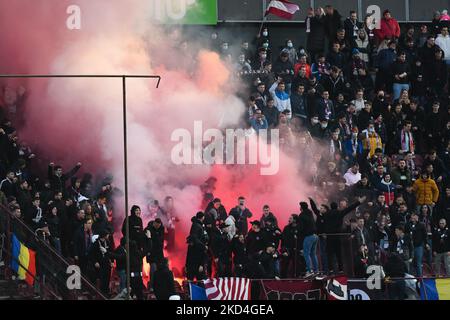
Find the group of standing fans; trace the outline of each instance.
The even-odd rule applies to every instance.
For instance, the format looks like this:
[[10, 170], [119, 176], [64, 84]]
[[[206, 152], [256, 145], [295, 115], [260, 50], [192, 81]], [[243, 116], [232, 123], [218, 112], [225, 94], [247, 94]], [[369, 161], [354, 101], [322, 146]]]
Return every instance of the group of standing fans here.
[[[270, 28], [263, 28], [261, 34], [237, 44], [220, 41], [220, 34], [214, 34], [212, 48], [234, 67], [237, 76], [243, 82], [242, 91], [248, 109], [245, 118], [247, 129], [255, 134], [264, 129], [279, 128], [281, 149], [306, 165], [300, 169], [315, 188], [320, 205], [302, 203], [299, 217], [293, 216], [283, 232], [271, 219], [268, 225], [255, 221], [249, 234], [239, 229], [227, 247], [239, 261], [234, 263], [234, 273], [240, 272], [241, 261], [247, 261], [251, 275], [264, 269], [265, 276], [284, 276], [290, 271], [285, 264], [289, 256], [290, 228], [299, 232], [296, 256], [304, 260], [304, 272], [317, 272], [317, 260], [312, 250], [318, 242], [317, 254], [323, 272], [342, 270], [342, 245], [329, 233], [348, 233], [352, 244], [353, 270], [359, 276], [365, 276], [365, 268], [372, 263], [385, 265], [397, 275], [409, 272], [418, 276], [423, 276], [425, 265], [427, 274], [450, 275], [450, 253], [448, 227], [450, 216], [450, 99], [448, 87], [450, 58], [449, 17], [446, 10], [436, 12], [431, 23], [400, 26], [389, 10], [383, 12], [379, 30], [370, 28], [366, 22], [358, 20], [356, 11], [351, 11], [345, 20], [333, 6], [308, 10], [306, 21], [306, 39], [287, 38], [281, 47], [273, 47]], [[205, 233], [202, 244], [209, 247], [218, 270], [230, 271], [230, 255], [218, 251], [215, 234], [231, 234], [222, 228], [230, 228], [223, 217], [218, 220], [219, 225], [201, 229]], [[200, 226], [202, 213], [193, 220]], [[333, 220], [334, 227], [327, 226], [326, 218]], [[363, 198], [365, 202], [354, 206], [350, 205]], [[196, 266], [196, 262], [191, 265], [197, 277]], [[204, 211], [206, 221], [209, 213]]]
[[[237, 205], [227, 212], [218, 195], [205, 193], [204, 209], [192, 217], [192, 226], [187, 239], [186, 276], [190, 280], [214, 276], [232, 276], [256, 278], [290, 278], [321, 273], [330, 274], [345, 271], [345, 264], [352, 266], [350, 273], [365, 278], [367, 265], [380, 264], [393, 277], [401, 277], [408, 273], [423, 276], [425, 264], [429, 274], [450, 276], [450, 101], [448, 86], [450, 58], [450, 18], [445, 10], [435, 14], [431, 23], [401, 28], [388, 10], [384, 11], [380, 29], [370, 30], [353, 10], [345, 20], [333, 6], [309, 10], [305, 21], [307, 38], [304, 46], [295, 47], [296, 39], [287, 39], [283, 48], [273, 48], [269, 28], [265, 28], [253, 41], [243, 41], [234, 56], [228, 42], [219, 43], [221, 35], [213, 34], [211, 47], [233, 66], [241, 82], [247, 108], [244, 121], [248, 129], [256, 134], [262, 129], [279, 128], [281, 149], [305, 166], [298, 169], [316, 190], [315, 198], [301, 201], [298, 212], [290, 216], [288, 224], [283, 227], [267, 204], [258, 215], [247, 208], [245, 197], [239, 197]], [[116, 248], [114, 241], [114, 198], [122, 192], [113, 185], [112, 177], [95, 181], [90, 173], [76, 178], [81, 162], [66, 174], [61, 167], [50, 162], [46, 179], [40, 179], [35, 156], [27, 146], [20, 143], [13, 121], [25, 93], [22, 87], [15, 93], [5, 87], [0, 110], [0, 203], [12, 211], [16, 219], [21, 220], [65, 257], [70, 257], [93, 282], [98, 280], [103, 293], [110, 294], [111, 268], [115, 265], [122, 291], [126, 286], [126, 247], [124, 237]], [[162, 206], [154, 200], [148, 208], [152, 218], [144, 229], [140, 207], [134, 206], [122, 229], [129, 223], [131, 284], [133, 295], [143, 300], [142, 266], [144, 257], [151, 266], [151, 279], [148, 285], [162, 299], [174, 294], [173, 277], [163, 250], [173, 250], [175, 217], [172, 197], [167, 197]], [[26, 244], [20, 225], [12, 223], [13, 232]], [[4, 228], [4, 216], [0, 224]]]
[[[115, 209], [115, 199], [123, 194], [121, 190], [114, 186], [112, 177], [95, 179], [87, 172], [81, 179], [76, 176], [83, 164], [79, 163], [68, 172], [64, 172], [61, 166], [49, 163], [46, 178], [41, 180], [34, 162], [36, 158], [30, 149], [18, 143], [16, 130], [9, 119], [3, 118], [0, 130], [0, 169], [5, 178], [0, 181], [0, 204], [2, 205], [0, 219], [0, 235], [6, 235], [8, 209], [12, 213], [9, 222], [10, 231], [26, 246], [37, 252], [36, 261], [37, 274], [41, 277], [41, 266], [45, 264], [50, 268], [53, 261], [47, 261], [40, 255], [38, 246], [34, 238], [38, 237], [53, 249], [58, 255], [79, 266], [83, 275], [98, 287], [106, 297], [111, 297], [115, 291], [125, 297], [127, 283], [126, 270], [126, 223], [123, 221], [122, 237], [117, 245], [114, 240], [115, 231], [114, 226], [121, 223], [113, 213]], [[144, 258], [151, 266], [151, 277], [147, 287], [152, 291], [158, 299], [166, 299], [175, 294], [173, 273], [168, 269], [168, 262], [163, 253], [164, 248], [170, 253], [174, 250], [174, 223], [179, 220], [173, 214], [173, 198], [167, 196], [162, 207], [157, 200], [152, 201], [148, 207], [150, 221], [144, 229], [139, 207], [133, 205], [129, 219], [130, 253], [130, 276], [131, 294], [138, 299], [144, 299], [143, 268]], [[113, 273], [118, 277], [118, 289], [111, 285]], [[2, 251], [6, 242], [2, 236]], [[3, 259], [7, 256], [3, 253], [0, 257]]]

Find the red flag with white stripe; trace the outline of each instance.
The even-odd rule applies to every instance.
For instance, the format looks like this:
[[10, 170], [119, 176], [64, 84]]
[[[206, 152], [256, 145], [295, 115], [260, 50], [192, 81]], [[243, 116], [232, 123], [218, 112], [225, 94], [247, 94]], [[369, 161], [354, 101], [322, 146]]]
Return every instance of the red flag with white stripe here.
[[206, 290], [206, 293], [208, 300], [250, 300], [250, 280], [243, 278], [216, 278], [214, 279], [209, 279], [204, 281], [204, 285]]
[[285, 19], [292, 19], [293, 15], [298, 11], [300, 10], [299, 6], [297, 4], [290, 2], [286, 0], [271, 0], [265, 14], [266, 16], [270, 13]]

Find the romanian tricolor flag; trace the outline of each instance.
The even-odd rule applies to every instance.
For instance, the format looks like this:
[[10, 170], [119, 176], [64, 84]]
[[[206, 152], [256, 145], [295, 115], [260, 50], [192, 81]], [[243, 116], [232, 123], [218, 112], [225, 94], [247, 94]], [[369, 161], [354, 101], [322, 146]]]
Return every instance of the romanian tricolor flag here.
[[[25, 280], [30, 286], [33, 285], [35, 274], [36, 276], [35, 256], [35, 252], [27, 247], [17, 239], [17, 238], [13, 233], [12, 238], [12, 255], [11, 268], [17, 273], [19, 280]], [[28, 272], [24, 269], [25, 267], [28, 271]]]
[[423, 279], [423, 283], [422, 281], [420, 291], [421, 296], [421, 300], [450, 300], [450, 279], [441, 279]]

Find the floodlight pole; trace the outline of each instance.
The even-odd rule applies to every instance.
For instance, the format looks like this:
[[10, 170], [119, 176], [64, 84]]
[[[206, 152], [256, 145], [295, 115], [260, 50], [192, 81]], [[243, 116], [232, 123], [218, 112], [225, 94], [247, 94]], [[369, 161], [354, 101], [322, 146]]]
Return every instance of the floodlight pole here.
[[15, 74], [0, 74], [0, 79], [3, 78], [118, 78], [122, 79], [122, 94], [123, 102], [122, 100], [123, 114], [123, 128], [124, 150], [124, 174], [125, 196], [125, 225], [126, 253], [127, 295], [127, 301], [131, 298], [130, 292], [131, 282], [129, 246], [129, 232], [128, 205], [128, 162], [127, 139], [127, 108], [126, 85], [126, 79], [129, 78], [157, 79], [157, 83], [156, 88], [158, 88], [162, 77], [158, 75], [49, 75], [37, 74], [33, 75]]

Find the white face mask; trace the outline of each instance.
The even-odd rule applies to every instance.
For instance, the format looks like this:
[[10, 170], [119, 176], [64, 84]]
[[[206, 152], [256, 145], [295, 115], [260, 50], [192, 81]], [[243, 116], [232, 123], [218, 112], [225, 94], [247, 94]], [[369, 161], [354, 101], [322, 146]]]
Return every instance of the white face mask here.
[[264, 43], [263, 46], [263, 48], [268, 48], [269, 47], [269, 43]]
[[373, 128], [369, 128], [369, 132], [373, 133], [374, 131], [375, 133], [375, 129]]
[[245, 61], [245, 59], [244, 58], [240, 58], [239, 61], [240, 63], [244, 63]]
[[268, 35], [268, 32], [266, 31], [265, 31], [261, 34], [265, 37], [269, 36]]
[[293, 47], [293, 43], [292, 42], [288, 42], [287, 45], [288, 48], [292, 48]]
[[327, 128], [328, 124], [321, 124], [321, 126], [323, 129]]
[[267, 54], [262, 54], [261, 57], [262, 59], [266, 59], [267, 58]]
[[318, 119], [313, 119], [311, 120], [312, 124], [316, 124], [320, 122], [319, 121]]

